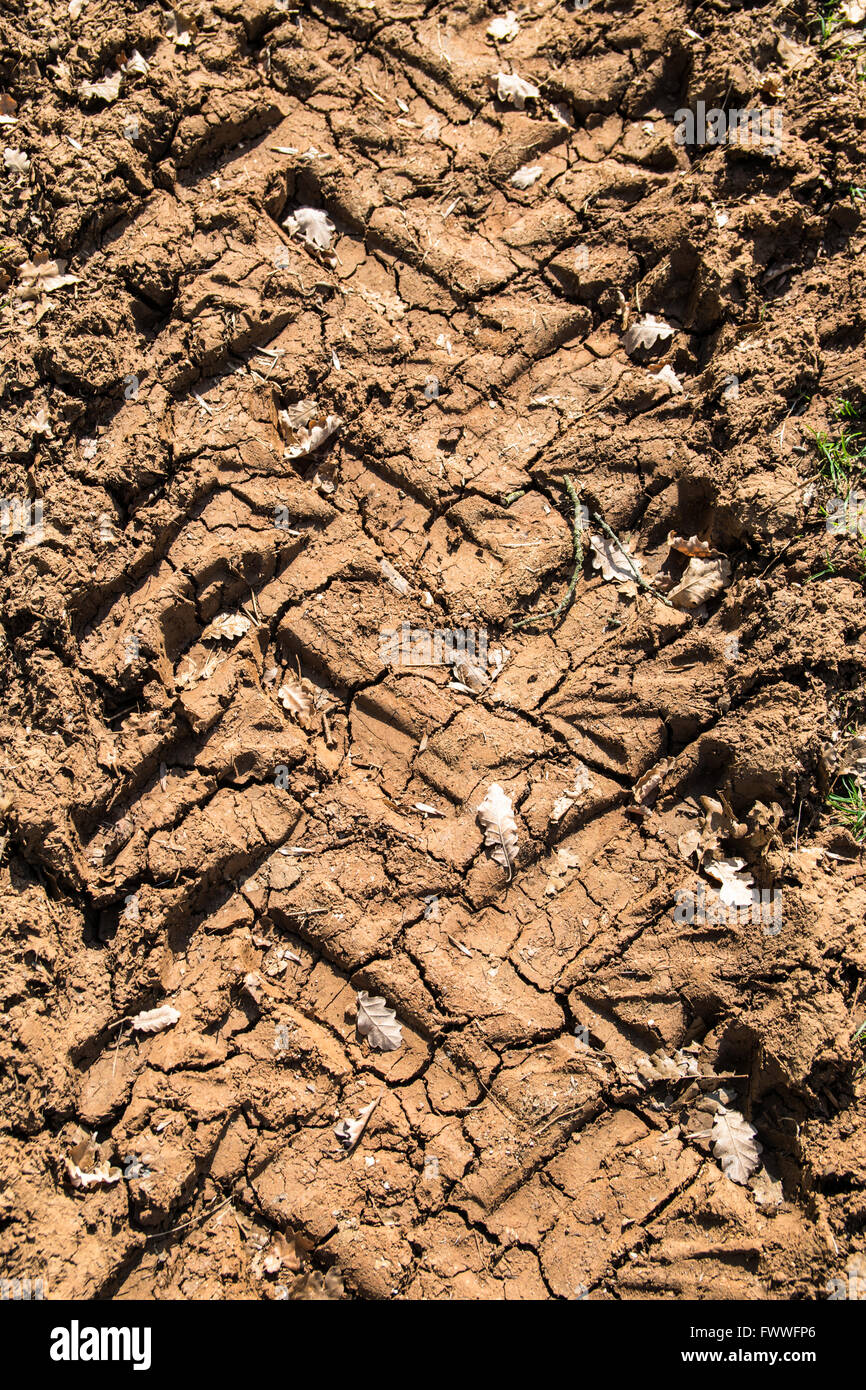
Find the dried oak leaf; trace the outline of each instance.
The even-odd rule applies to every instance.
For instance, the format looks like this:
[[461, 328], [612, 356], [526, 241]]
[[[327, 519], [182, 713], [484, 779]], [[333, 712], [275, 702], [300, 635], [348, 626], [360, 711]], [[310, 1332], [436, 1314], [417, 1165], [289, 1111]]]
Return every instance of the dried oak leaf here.
[[670, 602], [679, 609], [693, 609], [722, 592], [730, 581], [731, 571], [729, 562], [724, 559], [703, 559], [699, 557], [693, 557], [679, 582], [669, 593]]
[[92, 1187], [113, 1185], [124, 1176], [120, 1168], [112, 1166], [107, 1161], [97, 1162], [98, 1149], [94, 1136], [87, 1135], [70, 1149], [69, 1154], [62, 1159], [68, 1179], [73, 1187], [87, 1189]]
[[396, 1021], [395, 1011], [387, 1007], [384, 998], [380, 996], [370, 996], [365, 990], [357, 994], [357, 1031], [362, 1037], [366, 1037], [369, 1045], [375, 1049], [384, 1051], [397, 1050], [402, 1044], [402, 1025]]
[[743, 872], [745, 860], [737, 858], [720, 860], [706, 865], [706, 872], [722, 884], [719, 894], [720, 901], [725, 905], [741, 907], [749, 906], [752, 901], [753, 876]]
[[634, 800], [637, 805], [649, 808], [655, 803], [664, 777], [670, 766], [670, 759], [663, 759], [645, 772], [634, 785], [632, 793]]
[[579, 856], [567, 848], [559, 848], [554, 851], [551, 861], [552, 865], [545, 889], [546, 894], [554, 895], [563, 888], [572, 870], [579, 867]]
[[173, 42], [176, 47], [189, 47], [194, 29], [193, 22], [176, 9], [164, 15], [165, 21], [165, 31], [168, 38]]
[[640, 1056], [635, 1065], [634, 1079], [644, 1088], [662, 1081], [674, 1081], [685, 1077], [698, 1075], [697, 1046], [692, 1044], [675, 1052], [672, 1059], [660, 1048], [653, 1054]]
[[606, 581], [613, 581], [621, 591], [633, 593], [636, 589], [635, 571], [641, 573], [641, 561], [631, 553], [627, 542], [622, 544], [604, 536], [591, 535], [589, 539], [593, 567], [599, 570]]
[[653, 315], [647, 314], [630, 326], [623, 337], [623, 345], [626, 353], [630, 355], [638, 348], [649, 349], [660, 339], [664, 340], [673, 336], [675, 330], [663, 321], [656, 319]]
[[107, 75], [100, 81], [95, 83], [85, 80], [79, 84], [78, 91], [81, 96], [86, 99], [94, 99], [109, 103], [115, 102], [119, 98], [122, 75], [118, 72], [111, 75]]
[[148, 1034], [158, 1032], [175, 1025], [180, 1019], [180, 1011], [169, 1005], [164, 1005], [152, 1010], [141, 1012], [131, 1020], [132, 1030]]
[[336, 226], [324, 211], [309, 207], [302, 207], [294, 210], [286, 220], [284, 226], [292, 233], [296, 232], [301, 235], [306, 246], [312, 249], [329, 253], [331, 249]]
[[25, 152], [17, 148], [7, 146], [4, 150], [4, 166], [16, 173], [27, 174], [30, 168], [30, 160]]
[[715, 1157], [719, 1160], [724, 1174], [735, 1183], [746, 1185], [751, 1174], [760, 1164], [761, 1145], [757, 1140], [755, 1128], [737, 1111], [722, 1107], [716, 1114], [710, 1136]]
[[720, 552], [714, 549], [709, 542], [700, 539], [696, 536], [685, 538], [670, 532], [667, 538], [668, 548], [690, 557], [710, 558], [719, 556]]
[[507, 870], [510, 882], [518, 851], [517, 827], [513, 814], [513, 803], [497, 783], [493, 783], [477, 809], [477, 816], [484, 832], [484, 843], [491, 851], [492, 859]]
[[323, 1275], [317, 1270], [309, 1271], [298, 1276], [288, 1290], [288, 1299], [292, 1301], [335, 1301], [344, 1298], [344, 1288], [341, 1275], [337, 1269], [330, 1269]]
[[42, 295], [71, 284], [78, 283], [79, 276], [64, 274], [66, 263], [63, 259], [51, 260], [44, 254], [39, 254], [31, 261], [27, 261], [18, 268], [20, 283], [17, 292], [19, 298], [27, 300], [37, 299]]
[[242, 614], [225, 614], [218, 615], [201, 633], [202, 639], [217, 640], [232, 642], [245, 635], [251, 626], [251, 620]]
[[277, 691], [277, 697], [287, 711], [303, 723], [312, 713], [312, 701], [309, 695], [300, 683], [288, 679]]

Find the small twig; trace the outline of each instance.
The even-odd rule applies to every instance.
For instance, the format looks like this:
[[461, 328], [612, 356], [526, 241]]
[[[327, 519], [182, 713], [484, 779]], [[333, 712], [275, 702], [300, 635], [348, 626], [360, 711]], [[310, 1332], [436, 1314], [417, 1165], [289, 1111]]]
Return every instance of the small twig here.
[[565, 475], [564, 485], [572, 502], [574, 513], [572, 533], [574, 567], [571, 579], [563, 599], [553, 609], [521, 619], [512, 624], [513, 628], [517, 629], [549, 619], [556, 619], [569, 607], [573, 599], [582, 569], [584, 555], [582, 539], [581, 507], [579, 494], [570, 475]]

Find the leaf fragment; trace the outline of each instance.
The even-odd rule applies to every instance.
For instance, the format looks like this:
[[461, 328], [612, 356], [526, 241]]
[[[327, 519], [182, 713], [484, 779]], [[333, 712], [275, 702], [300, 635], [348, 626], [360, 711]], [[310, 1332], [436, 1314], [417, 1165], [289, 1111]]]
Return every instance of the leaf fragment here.
[[362, 1137], [372, 1115], [380, 1101], [383, 1093], [380, 1093], [373, 1101], [359, 1111], [358, 1116], [355, 1120], [343, 1119], [334, 1128], [334, 1132], [338, 1140], [348, 1153], [352, 1152]]
[[78, 91], [83, 98], [102, 101], [108, 104], [118, 100], [122, 78], [120, 71], [110, 75], [106, 74], [102, 80], [96, 83], [84, 80], [79, 84]]
[[336, 226], [324, 211], [310, 207], [301, 207], [294, 210], [283, 224], [291, 234], [299, 233], [308, 249], [330, 253]]
[[508, 42], [514, 39], [520, 31], [520, 27], [516, 13], [509, 9], [504, 16], [498, 16], [491, 21], [486, 32], [488, 36], [498, 42]]
[[506, 74], [501, 72], [489, 78], [491, 85], [496, 85], [496, 93], [499, 100], [505, 104], [509, 104], [521, 110], [525, 109], [526, 100], [537, 100], [540, 96], [540, 90], [535, 85], [516, 74]]
[[23, 151], [17, 148], [7, 146], [4, 150], [4, 164], [6, 168], [16, 173], [26, 175], [30, 168], [30, 160], [27, 154]]
[[510, 181], [512, 185], [520, 189], [526, 189], [532, 186], [544, 172], [542, 166], [538, 165], [532, 166], [528, 165], [520, 168], [512, 175]]
[[21, 264], [18, 271], [20, 282], [17, 291], [18, 297], [25, 300], [34, 300], [65, 286], [78, 283], [79, 277], [65, 274], [66, 261], [61, 259], [50, 259], [43, 253]]

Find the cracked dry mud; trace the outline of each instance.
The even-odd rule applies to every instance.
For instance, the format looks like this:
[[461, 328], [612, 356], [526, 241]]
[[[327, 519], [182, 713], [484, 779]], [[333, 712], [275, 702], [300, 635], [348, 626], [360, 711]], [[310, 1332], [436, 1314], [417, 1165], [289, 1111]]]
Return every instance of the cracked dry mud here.
[[[820, 50], [805, 4], [529, 3], [513, 42], [494, 44], [485, 31], [504, 6], [400, 0], [195, 0], [174, 43], [156, 3], [86, 0], [82, 10], [22, 0], [4, 6], [2, 88], [18, 105], [4, 136], [31, 161], [3, 182], [3, 494], [43, 501], [45, 534], [3, 536], [2, 581], [2, 1274], [45, 1278], [49, 1298], [235, 1298], [334, 1295], [381, 1299], [813, 1299], [866, 1252], [864, 1095], [850, 1038], [864, 1011], [866, 885], [857, 843], [827, 816], [828, 748], [864, 711], [864, 604], [854, 539], [826, 536], [811, 429], [827, 428], [837, 395], [865, 393], [863, 270], [864, 107], [856, 59]], [[731, 563], [729, 586], [695, 613], [607, 582], [586, 558], [564, 617], [513, 625], [558, 603], [573, 571], [567, 478], [654, 576], [666, 562], [668, 533], [704, 538]], [[679, 841], [698, 826], [698, 797], [723, 794], [741, 820], [778, 805], [779, 824], [737, 846], [758, 886], [783, 892], [783, 926], [675, 920], [675, 897], [699, 878]], [[402, 625], [483, 629], [503, 665], [478, 692], [455, 688], [451, 668], [389, 661], [379, 634]], [[783, 148], [685, 148], [674, 141], [674, 111], [697, 101], [784, 111]], [[762, 1166], [744, 1185], [725, 1177], [707, 1134], [720, 1085], [760, 1136]], [[475, 810], [493, 782], [513, 798], [520, 848], [512, 878], [486, 854]], [[310, 398], [344, 423], [317, 453], [289, 459], [278, 413]], [[375, 1052], [354, 1031], [357, 991], [383, 995], [404, 1028], [398, 1051]], [[16, 297], [20, 263], [44, 251], [78, 279], [31, 304]], [[63, 1164], [84, 1131], [124, 1178], [76, 1190]], [[677, 330], [648, 353], [625, 353], [621, 298]], [[335, 223], [334, 262], [283, 226], [296, 207], [322, 208]], [[513, 69], [542, 91], [522, 112], [495, 99], [488, 78]], [[653, 1077], [643, 1058], [692, 1046], [694, 1076]], [[117, 100], [81, 95], [138, 50], [150, 68], [125, 73]], [[123, 1020], [168, 1003], [180, 1013], [174, 1028], [136, 1035]], [[381, 1095], [359, 1145], [347, 1156], [333, 1130]], [[301, 676], [318, 705], [299, 722], [276, 693]], [[636, 808], [634, 783], [662, 763], [656, 803]], [[230, 641], [203, 635], [225, 613], [250, 620]], [[685, 385], [681, 395], [656, 375], [665, 362]], [[522, 190], [512, 176], [529, 164], [542, 174]]]

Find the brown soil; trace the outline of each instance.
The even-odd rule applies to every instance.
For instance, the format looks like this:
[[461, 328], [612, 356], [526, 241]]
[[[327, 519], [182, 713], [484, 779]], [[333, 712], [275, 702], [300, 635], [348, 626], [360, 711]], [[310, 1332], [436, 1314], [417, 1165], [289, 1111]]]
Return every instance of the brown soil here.
[[[511, 43], [485, 33], [505, 5], [415, 0], [197, 0], [183, 11], [191, 42], [175, 45], [157, 3], [6, 1], [2, 23], [6, 142], [31, 164], [3, 170], [3, 495], [44, 503], [44, 534], [2, 538], [2, 802], [2, 1274], [44, 1278], [50, 1298], [339, 1297], [425, 1299], [815, 1299], [866, 1254], [866, 1097], [852, 1035], [866, 1013], [866, 878], [857, 843], [825, 807], [837, 741], [863, 721], [866, 633], [860, 540], [827, 537], [812, 429], [832, 429], [836, 398], [864, 399], [864, 89], [856, 50], [823, 49], [806, 0], [763, 5], [532, 1]], [[757, 886], [783, 891], [783, 926], [675, 920], [675, 897], [700, 877], [681, 839], [700, 827], [698, 797], [723, 794], [749, 834], [724, 829], [716, 856], [742, 857]], [[453, 669], [383, 660], [381, 631], [482, 626], [503, 665], [479, 691], [455, 688]], [[656, 591], [621, 591], [585, 559], [566, 615], [515, 627], [564, 597], [574, 565], [567, 479], [641, 561]], [[675, 110], [711, 106], [783, 110], [783, 149], [682, 147], [673, 139]], [[699, 610], [680, 611], [657, 595], [686, 568], [668, 533], [703, 539], [731, 565], [730, 581]], [[740, 1184], [724, 1174], [709, 1134], [720, 1086], [762, 1143], [761, 1168]], [[476, 809], [493, 782], [513, 800], [520, 850], [512, 875], [485, 850]], [[308, 398], [344, 423], [315, 454], [288, 458], [279, 412]], [[376, 1051], [355, 1032], [357, 991], [383, 995], [404, 1029], [398, 1051]], [[76, 1188], [64, 1163], [85, 1132], [123, 1178]], [[336, 224], [335, 261], [282, 226], [296, 207], [322, 208]], [[44, 252], [78, 280], [22, 300], [20, 266]], [[647, 352], [623, 350], [624, 304], [677, 330]], [[541, 89], [522, 111], [497, 100], [488, 77], [512, 70]], [[346, 1155], [333, 1128], [382, 1095], [357, 1148]], [[122, 1021], [167, 1003], [181, 1014], [175, 1026], [148, 1036]], [[116, 100], [86, 92], [136, 51], [150, 67], [126, 72]], [[691, 1075], [654, 1074], [645, 1056], [690, 1047]], [[276, 697], [300, 675], [317, 703], [300, 721]], [[202, 635], [224, 613], [247, 617], [237, 640]], [[634, 783], [661, 763], [655, 804], [635, 806]], [[685, 384], [679, 395], [655, 375], [666, 363]], [[526, 164], [543, 171], [525, 190], [511, 179]]]

